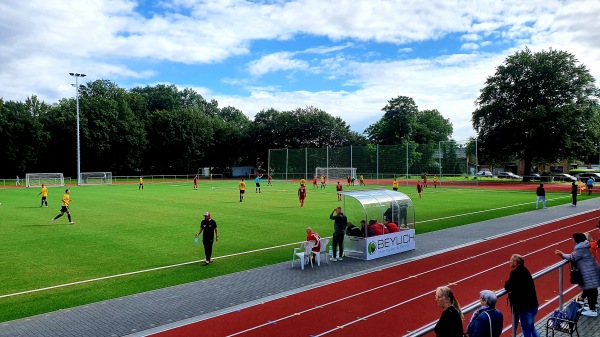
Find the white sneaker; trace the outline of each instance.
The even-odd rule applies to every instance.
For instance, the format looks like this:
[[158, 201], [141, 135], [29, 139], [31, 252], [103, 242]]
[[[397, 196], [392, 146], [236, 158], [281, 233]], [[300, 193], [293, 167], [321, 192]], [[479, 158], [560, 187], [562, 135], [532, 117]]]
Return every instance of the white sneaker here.
[[71, 221], [70, 224], [74, 224], [76, 223]]
[[340, 257], [336, 260], [341, 261], [343, 261], [343, 259], [344, 258]]
[[336, 258], [331, 258], [330, 261], [334, 261], [334, 262], [339, 260]]
[[589, 310], [585, 310], [587, 311], [583, 311], [582, 314], [583, 315], [590, 317], [597, 317], [598, 315], [598, 313], [594, 310], [595, 311]]

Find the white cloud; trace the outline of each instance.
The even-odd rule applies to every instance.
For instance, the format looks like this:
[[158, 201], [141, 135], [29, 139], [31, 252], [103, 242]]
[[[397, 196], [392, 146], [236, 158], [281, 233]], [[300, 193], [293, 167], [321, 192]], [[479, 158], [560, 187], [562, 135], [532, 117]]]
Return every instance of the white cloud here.
[[294, 54], [287, 52], [280, 52], [265, 56], [248, 64], [249, 73], [255, 76], [259, 76], [269, 72], [285, 70], [300, 70], [308, 68], [308, 63], [301, 60], [295, 60], [291, 58]]

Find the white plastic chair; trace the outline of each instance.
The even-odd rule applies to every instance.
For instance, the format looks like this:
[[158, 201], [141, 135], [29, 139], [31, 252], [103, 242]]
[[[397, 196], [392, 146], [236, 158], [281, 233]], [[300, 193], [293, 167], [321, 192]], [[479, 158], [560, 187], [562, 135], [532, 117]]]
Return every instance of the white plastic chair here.
[[327, 246], [329, 242], [329, 238], [321, 238], [320, 243], [321, 246], [320, 247], [319, 254], [316, 254], [317, 265], [320, 266], [321, 258], [321, 256], [324, 256], [326, 262], [329, 263], [329, 256], [327, 251], [326, 250]]
[[294, 266], [294, 262], [296, 257], [298, 257], [300, 261], [302, 270], [304, 269], [304, 265], [309, 263], [311, 264], [311, 268], [313, 267], [311, 255], [313, 253], [311, 249], [315, 246], [313, 241], [304, 241], [299, 248], [294, 248], [294, 250], [292, 263], [292, 267]]

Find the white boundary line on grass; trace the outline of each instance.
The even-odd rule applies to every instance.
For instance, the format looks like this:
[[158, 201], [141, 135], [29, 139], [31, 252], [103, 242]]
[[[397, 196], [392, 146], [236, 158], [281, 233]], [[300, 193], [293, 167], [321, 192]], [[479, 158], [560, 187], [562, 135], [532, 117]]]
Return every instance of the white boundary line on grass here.
[[[30, 290], [13, 293], [10, 294], [0, 295], [0, 299], [5, 298], [28, 294], [71, 286], [104, 280], [138, 274], [187, 265], [201, 262], [203, 260], [196, 260], [187, 262], [164, 266], [141, 270], [125, 273], [107, 276], [85, 280], [73, 282], [52, 286]], [[259, 249], [216, 257], [213, 259], [219, 259], [263, 251], [294, 245], [299, 245], [301, 242], [286, 244]]]
[[[0, 295], [0, 299], [35, 293], [50, 290], [62, 288], [94, 282], [144, 273], [177, 267], [201, 262], [203, 260], [196, 260], [187, 262], [141, 270], [125, 273], [105, 276], [96, 278], [73, 282], [35, 289], [2, 295]], [[531, 203], [523, 203], [525, 204], [520, 204], [495, 208], [487, 210], [472, 212], [451, 216], [427, 220], [416, 222], [416, 224], [424, 223], [470, 215], [515, 207], [526, 205]], [[214, 258], [215, 260], [225, 258], [258, 252], [300, 244], [302, 242], [295, 242], [297, 243], [292, 243], [253, 250], [216, 257]]]

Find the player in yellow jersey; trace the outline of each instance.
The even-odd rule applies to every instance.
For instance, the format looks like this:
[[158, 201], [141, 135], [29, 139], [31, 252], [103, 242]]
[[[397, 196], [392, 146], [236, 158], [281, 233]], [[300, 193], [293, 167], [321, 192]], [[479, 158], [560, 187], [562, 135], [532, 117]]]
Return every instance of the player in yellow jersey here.
[[395, 177], [392, 184], [393, 186], [393, 191], [398, 191], [398, 186], [399, 184], [396, 178]]
[[240, 196], [240, 200], [238, 201], [242, 202], [244, 197], [244, 195], [246, 188], [246, 184], [243, 178], [242, 178], [241, 182], [238, 185]]
[[44, 184], [42, 184], [41, 190], [39, 194], [37, 195], [42, 195], [40, 208], [44, 206], [45, 203], [45, 207], [48, 207], [47, 201], [48, 191], [47, 186], [46, 188]]
[[56, 220], [64, 215], [64, 213], [67, 213], [69, 222], [71, 224], [75, 224], [75, 222], [73, 222], [71, 218], [71, 214], [69, 208], [69, 203], [73, 201], [70, 197], [70, 190], [66, 189], [64, 194], [62, 198], [62, 206], [60, 211], [61, 213], [52, 219], [52, 224], [54, 224], [55, 220]]
[[142, 189], [142, 190], [144, 189], [143, 178], [144, 177], [140, 176], [139, 181], [139, 185], [138, 190]]

